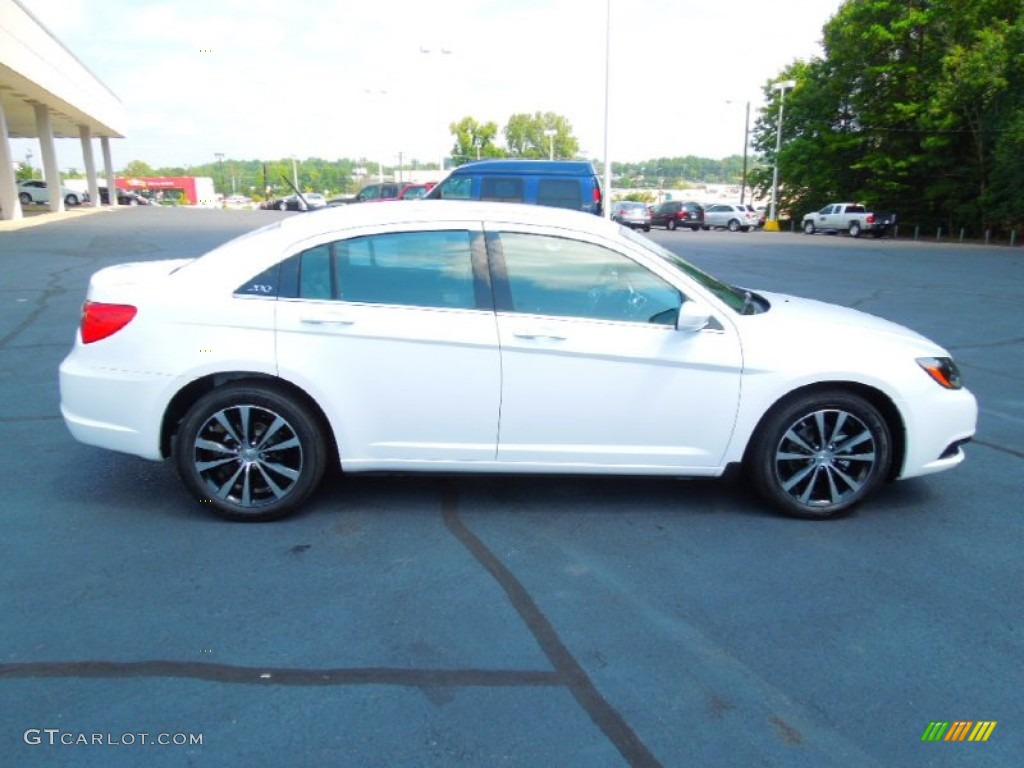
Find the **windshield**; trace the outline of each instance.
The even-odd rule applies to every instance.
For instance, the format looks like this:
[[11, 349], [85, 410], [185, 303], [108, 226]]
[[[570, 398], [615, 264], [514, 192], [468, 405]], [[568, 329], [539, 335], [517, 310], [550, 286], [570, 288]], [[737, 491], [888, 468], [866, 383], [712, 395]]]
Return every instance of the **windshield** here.
[[647, 250], [653, 252], [708, 290], [739, 314], [748, 314], [753, 311], [749, 292], [721, 281], [696, 267], [684, 259], [653, 241], [629, 229], [624, 228], [622, 235]]

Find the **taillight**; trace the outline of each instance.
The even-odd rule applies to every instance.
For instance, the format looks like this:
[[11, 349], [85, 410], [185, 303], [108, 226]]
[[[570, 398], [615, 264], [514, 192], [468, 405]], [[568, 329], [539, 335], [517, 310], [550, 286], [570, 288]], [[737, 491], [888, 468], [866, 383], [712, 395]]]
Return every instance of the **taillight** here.
[[125, 327], [137, 315], [137, 308], [131, 305], [111, 304], [87, 301], [83, 304], [81, 324], [81, 334], [83, 343], [87, 344], [107, 338]]
[[874, 215], [873, 213], [869, 213], [866, 218], [866, 222], [871, 225], [874, 221]]

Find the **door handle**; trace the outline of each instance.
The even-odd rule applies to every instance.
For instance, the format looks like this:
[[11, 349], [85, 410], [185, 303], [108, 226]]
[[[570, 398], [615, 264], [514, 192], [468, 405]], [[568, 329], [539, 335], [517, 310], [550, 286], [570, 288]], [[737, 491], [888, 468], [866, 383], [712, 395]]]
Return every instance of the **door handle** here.
[[513, 332], [514, 337], [527, 340], [543, 340], [564, 341], [567, 337], [548, 332], [541, 332], [533, 333], [522, 331], [524, 332]]
[[300, 322], [304, 324], [317, 325], [340, 325], [342, 326], [353, 325], [356, 321], [338, 316], [329, 316], [305, 316], [300, 318]]

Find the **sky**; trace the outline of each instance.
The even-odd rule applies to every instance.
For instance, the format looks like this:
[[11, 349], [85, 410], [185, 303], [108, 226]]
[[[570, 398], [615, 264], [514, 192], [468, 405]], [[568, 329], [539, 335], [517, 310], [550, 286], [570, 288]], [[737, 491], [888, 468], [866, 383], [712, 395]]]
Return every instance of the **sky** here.
[[[745, 103], [750, 100], [753, 125], [764, 85], [789, 63], [821, 55], [822, 27], [839, 9], [842, 0], [729, 0], [426, 0], [180, 0], [21, 0], [22, 4], [122, 100], [126, 110], [125, 139], [112, 141], [115, 168], [137, 159], [156, 167], [208, 163], [221, 151], [227, 159], [366, 158], [373, 162], [436, 162], [454, 143], [447, 126], [466, 116], [503, 127], [513, 113], [551, 112], [566, 116], [585, 156], [600, 160], [605, 154], [606, 47], [609, 52], [608, 149], [613, 162], [691, 155], [718, 158], [743, 152]], [[82, 167], [80, 141], [58, 140], [60, 167]], [[39, 157], [36, 141], [15, 140], [15, 159], [23, 158], [28, 148]], [[606, 46], [606, 9], [610, 7], [611, 27]]]

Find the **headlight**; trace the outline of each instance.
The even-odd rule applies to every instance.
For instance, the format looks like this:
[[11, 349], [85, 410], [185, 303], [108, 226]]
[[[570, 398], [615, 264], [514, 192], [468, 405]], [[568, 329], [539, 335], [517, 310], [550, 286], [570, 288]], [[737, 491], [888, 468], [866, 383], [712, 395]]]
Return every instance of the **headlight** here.
[[962, 382], [959, 370], [952, 358], [946, 357], [925, 357], [917, 359], [917, 363], [929, 374], [934, 381], [944, 388], [954, 390], [962, 388]]

